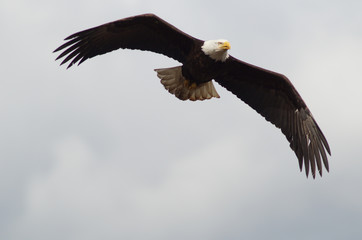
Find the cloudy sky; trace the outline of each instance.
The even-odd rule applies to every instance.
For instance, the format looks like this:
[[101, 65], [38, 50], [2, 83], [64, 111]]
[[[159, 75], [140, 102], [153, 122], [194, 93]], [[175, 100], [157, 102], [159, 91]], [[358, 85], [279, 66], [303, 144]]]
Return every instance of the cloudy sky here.
[[[173, 240], [228, 239], [361, 239], [362, 233], [362, 30], [362, 1], [293, 1], [235, 1], [105, 0], [97, 1], [81, 0], [51, 1], [3, 0], [0, 4], [0, 26], [2, 30], [0, 50], [0, 239], [15, 240], [144, 239]], [[61, 44], [63, 39], [74, 32], [121, 18], [148, 12], [155, 13], [189, 34], [202, 39], [227, 38], [231, 43], [233, 56], [256, 65], [282, 73], [289, 77], [308, 105], [331, 145], [330, 172], [314, 180], [299, 172], [297, 160], [281, 132], [220, 86], [216, 86], [221, 98], [203, 102], [182, 102], [164, 90], [153, 69], [180, 65], [175, 61], [153, 53], [124, 50], [94, 58], [77, 67], [67, 70], [54, 61], [56, 55], [51, 52]]]

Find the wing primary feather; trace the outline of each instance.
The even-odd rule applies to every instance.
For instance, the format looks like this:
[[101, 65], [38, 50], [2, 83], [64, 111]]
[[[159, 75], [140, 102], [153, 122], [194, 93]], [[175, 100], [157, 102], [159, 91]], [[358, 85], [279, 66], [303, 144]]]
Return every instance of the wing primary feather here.
[[315, 141], [316, 145], [317, 143], [318, 151], [322, 157], [323, 163], [327, 171], [329, 171], [329, 166], [327, 156], [325, 151], [327, 150], [327, 151], [330, 155], [330, 152], [328, 144], [324, 136], [316, 122], [314, 120], [312, 116], [310, 116], [310, 121], [311, 127], [314, 131]]
[[314, 179], [316, 175], [316, 165], [315, 158], [314, 154], [315, 154], [313, 147], [314, 147], [314, 143], [311, 141], [308, 147], [309, 158], [311, 169], [312, 175]]
[[315, 140], [314, 147], [314, 152], [316, 159], [318, 171], [320, 172], [320, 176], [322, 176], [322, 165], [320, 155], [320, 151], [318, 147], [318, 142], [319, 141]]
[[[74, 51], [67, 56], [61, 63], [62, 66], [64, 64], [73, 58], [74, 57], [78, 55], [79, 53], [79, 52], [75, 50], [76, 51]], [[71, 62], [68, 67], [68, 68], [75, 63], [72, 61]]]
[[324, 165], [327, 171], [329, 172], [329, 166], [327, 156], [323, 147], [319, 141], [317, 141], [320, 150], [319, 151], [321, 154]]
[[56, 59], [57, 60], [74, 51], [78, 49], [77, 48], [81, 45], [81, 42], [77, 42], [77, 43], [71, 46], [61, 53]]
[[300, 146], [297, 144], [298, 140], [298, 134], [297, 125], [298, 127], [297, 120], [297, 112], [294, 112], [294, 111], [290, 113], [291, 117], [291, 123], [292, 135], [292, 139], [290, 143], [290, 146], [295, 153], [298, 159], [299, 167], [301, 172], [303, 169], [303, 157], [301, 149], [300, 151]]
[[301, 116], [300, 112], [298, 110], [297, 115], [297, 122], [298, 135], [299, 143], [301, 146], [302, 154], [303, 154], [305, 169], [307, 178], [308, 177], [309, 171], [309, 162], [308, 155], [309, 157], [307, 143], [302, 121], [303, 121], [300, 116]]
[[[57, 52], [67, 47], [68, 46], [72, 45], [74, 42], [77, 42], [77, 39], [74, 39], [74, 40], [66, 42], [54, 50], [53, 53]], [[58, 56], [56, 59], [57, 60], [60, 58], [62, 58]]]
[[320, 176], [322, 176], [322, 167], [320, 155], [320, 152], [325, 150], [322, 147], [321, 149], [321, 144], [315, 127], [313, 118], [310, 116], [309, 116], [306, 122], [308, 128], [310, 133], [310, 141], [311, 149], [313, 153], [313, 160], [316, 161], [317, 165], [317, 168], [319, 172]]
[[322, 143], [323, 143], [324, 147], [327, 151], [330, 156], [331, 154], [331, 153], [329, 145], [323, 133], [316, 122], [315, 122], [313, 118], [313, 122], [316, 127], [319, 139], [321, 139]]
[[321, 155], [320, 152], [325, 150], [320, 148], [320, 143], [318, 139], [314, 134], [313, 137], [314, 138], [312, 144], [313, 142], [313, 147], [314, 157], [317, 164], [317, 168], [320, 174], [321, 177], [322, 175], [322, 165], [320, 155]]

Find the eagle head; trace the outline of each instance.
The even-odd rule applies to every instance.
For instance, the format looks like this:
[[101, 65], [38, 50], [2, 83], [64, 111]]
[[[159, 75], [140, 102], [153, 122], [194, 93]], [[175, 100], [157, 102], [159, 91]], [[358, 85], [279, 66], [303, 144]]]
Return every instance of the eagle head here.
[[205, 41], [203, 45], [202, 46], [202, 51], [207, 55], [216, 61], [220, 61], [224, 62], [229, 56], [228, 51], [231, 47], [229, 41], [228, 41], [224, 39], [220, 39], [216, 40], [211, 40]]

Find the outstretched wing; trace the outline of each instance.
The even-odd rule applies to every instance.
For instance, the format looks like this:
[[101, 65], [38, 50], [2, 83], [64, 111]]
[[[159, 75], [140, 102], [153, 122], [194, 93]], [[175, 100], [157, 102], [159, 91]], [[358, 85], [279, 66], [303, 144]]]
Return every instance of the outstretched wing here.
[[263, 69], [241, 61], [230, 56], [225, 63], [225, 67], [220, 74], [215, 80], [221, 85], [233, 93], [273, 124], [281, 130], [289, 142], [299, 161], [300, 170], [302, 170], [304, 161], [305, 170], [308, 177], [310, 167], [314, 178], [315, 176], [316, 166], [322, 177], [322, 160], [327, 171], [329, 170], [328, 161], [326, 151], [330, 154], [330, 149], [326, 139], [303, 100], [290, 81], [283, 75]]
[[112, 22], [96, 27], [73, 34], [65, 39], [67, 42], [57, 48], [54, 52], [64, 50], [56, 59], [66, 57], [61, 64], [71, 61], [67, 68], [78, 62], [79, 64], [88, 59], [120, 48], [145, 50], [163, 54], [176, 60], [183, 62], [196, 42], [201, 41], [186, 34], [155, 15], [151, 14], [145, 14], [127, 18]]

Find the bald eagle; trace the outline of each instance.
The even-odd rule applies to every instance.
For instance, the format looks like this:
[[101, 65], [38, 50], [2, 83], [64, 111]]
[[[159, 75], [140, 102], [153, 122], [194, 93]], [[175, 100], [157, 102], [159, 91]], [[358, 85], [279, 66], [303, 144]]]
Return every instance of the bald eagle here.
[[65, 57], [61, 65], [70, 61], [68, 68], [77, 63], [80, 64], [86, 60], [95, 56], [104, 54], [120, 48], [144, 50], [162, 54], [180, 62], [181, 66], [159, 69], [155, 70], [162, 83], [167, 90], [181, 100], [204, 100], [219, 96], [212, 82], [214, 80], [230, 91], [282, 131], [289, 142], [298, 159], [301, 172], [304, 164], [307, 178], [310, 168], [314, 179], [316, 168], [322, 177], [322, 161], [327, 171], [329, 171], [328, 160], [326, 150], [330, 156], [330, 149], [326, 139], [305, 103], [290, 81], [284, 75], [260, 68], [239, 60], [228, 54], [230, 43], [225, 39], [203, 41], [186, 34], [154, 14], [145, 14], [122, 19], [78, 32], [66, 38], [66, 42], [53, 52], [63, 50], [56, 60]]

